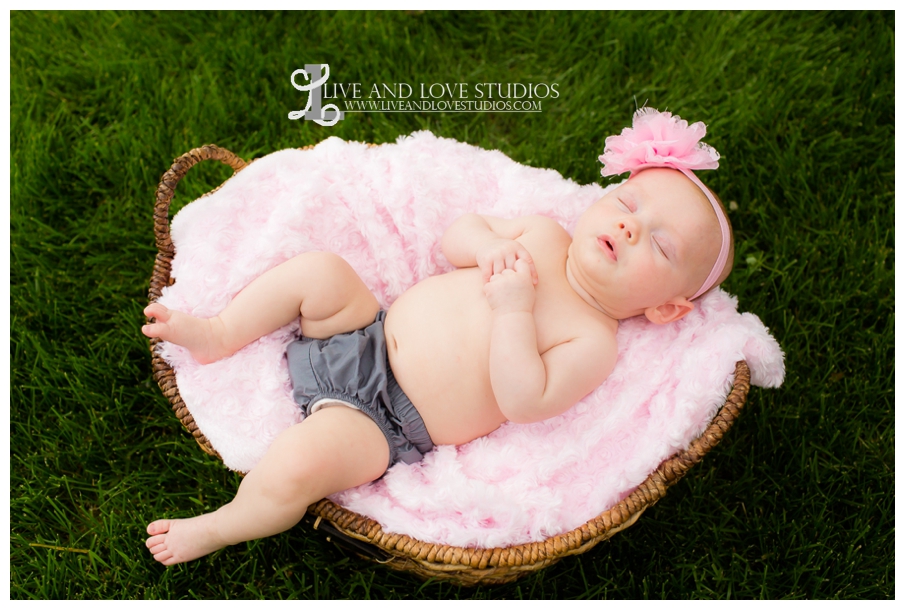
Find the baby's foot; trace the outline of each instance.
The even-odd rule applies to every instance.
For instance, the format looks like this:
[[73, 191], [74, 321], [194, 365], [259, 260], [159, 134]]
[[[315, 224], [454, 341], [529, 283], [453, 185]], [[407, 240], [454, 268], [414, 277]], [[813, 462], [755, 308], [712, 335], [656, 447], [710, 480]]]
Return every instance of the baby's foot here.
[[223, 326], [218, 318], [198, 318], [175, 310], [171, 310], [158, 303], [152, 303], [143, 312], [149, 318], [155, 318], [155, 322], [144, 325], [141, 330], [147, 337], [156, 337], [186, 347], [199, 364], [209, 364], [234, 353], [226, 347], [223, 338]]
[[218, 533], [213, 512], [188, 519], [168, 520], [164, 519], [152, 522], [147, 528], [147, 533], [152, 536], [145, 541], [147, 547], [157, 561], [167, 566], [197, 559], [227, 546]]

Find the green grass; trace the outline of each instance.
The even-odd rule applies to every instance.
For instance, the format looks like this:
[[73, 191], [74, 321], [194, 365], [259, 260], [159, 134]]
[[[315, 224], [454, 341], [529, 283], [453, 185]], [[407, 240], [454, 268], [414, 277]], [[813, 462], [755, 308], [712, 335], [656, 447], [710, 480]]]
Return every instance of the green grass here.
[[[644, 13], [614, 14], [28, 13], [11, 14], [11, 96], [10, 589], [12, 598], [888, 598], [894, 596], [894, 18], [892, 13]], [[604, 138], [627, 125], [634, 108], [644, 102], [709, 124], [708, 141], [722, 153], [721, 169], [706, 179], [736, 209], [730, 213], [737, 239], [737, 268], [725, 287], [768, 325], [786, 351], [787, 379], [780, 390], [752, 390], [745, 412], [724, 443], [632, 528], [594, 549], [511, 585], [470, 589], [422, 581], [366, 562], [301, 527], [275, 538], [235, 546], [198, 562], [163, 570], [143, 549], [143, 527], [152, 517], [191, 515], [229, 501], [238, 477], [204, 455], [181, 429], [151, 377], [147, 342], [139, 332], [154, 255], [151, 213], [156, 182], [175, 156], [204, 143], [216, 143], [248, 158], [330, 137], [381, 143], [421, 128], [507, 154], [521, 163], [555, 169], [580, 183], [597, 181]], [[331, 82], [556, 82], [561, 95], [538, 114], [351, 114], [333, 129], [285, 118], [306, 101], [288, 82], [291, 71], [321, 60], [332, 66]], [[199, 167], [179, 189], [183, 203], [221, 182], [228, 171]]]

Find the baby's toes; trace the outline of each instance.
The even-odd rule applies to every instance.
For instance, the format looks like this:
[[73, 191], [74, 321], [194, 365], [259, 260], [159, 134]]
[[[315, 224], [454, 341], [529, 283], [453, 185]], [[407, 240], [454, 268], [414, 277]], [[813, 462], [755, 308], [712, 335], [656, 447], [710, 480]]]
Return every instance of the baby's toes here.
[[170, 521], [165, 519], [152, 521], [147, 527], [147, 533], [155, 538], [159, 535], [164, 534], [169, 531], [170, 525]]
[[154, 552], [153, 549], [155, 547], [165, 543], [166, 538], [166, 534], [159, 535], [153, 536], [146, 540], [146, 546]]
[[165, 324], [157, 323], [154, 323], [145, 325], [141, 326], [141, 331], [145, 336], [153, 338], [156, 337], [163, 337], [167, 330], [167, 326]]
[[160, 543], [152, 546], [148, 544], [149, 552], [156, 557], [156, 556], [169, 550], [165, 543]]
[[155, 302], [146, 307], [143, 312], [146, 317], [150, 318], [154, 318], [159, 322], [166, 322], [170, 316], [170, 312], [168, 308], [159, 303]]
[[154, 559], [164, 565], [171, 565], [178, 562], [174, 558], [172, 552], [166, 549], [161, 552], [154, 555]]

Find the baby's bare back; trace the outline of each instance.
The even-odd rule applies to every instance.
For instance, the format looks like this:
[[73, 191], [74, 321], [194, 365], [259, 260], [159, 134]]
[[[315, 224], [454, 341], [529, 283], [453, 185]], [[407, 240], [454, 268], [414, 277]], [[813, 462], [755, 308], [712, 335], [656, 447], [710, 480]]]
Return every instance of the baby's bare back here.
[[[507, 420], [498, 407], [491, 387], [489, 363], [492, 311], [483, 292], [484, 283], [480, 269], [472, 267], [429, 278], [410, 288], [390, 308], [385, 322], [390, 364], [397, 381], [420, 413], [435, 444], [461, 444], [490, 433]], [[580, 335], [590, 334], [610, 338], [615, 335], [616, 323], [587, 304], [570, 288], [565, 273], [565, 263], [570, 239], [565, 231], [557, 226], [544, 231], [527, 234], [518, 239], [532, 255], [538, 275], [534, 312], [538, 349], [541, 355], [551, 348]]]

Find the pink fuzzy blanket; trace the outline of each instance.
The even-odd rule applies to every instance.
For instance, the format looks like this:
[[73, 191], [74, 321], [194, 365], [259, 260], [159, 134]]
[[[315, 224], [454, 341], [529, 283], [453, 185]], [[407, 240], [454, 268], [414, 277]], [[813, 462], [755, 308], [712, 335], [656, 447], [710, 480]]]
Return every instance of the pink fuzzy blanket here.
[[[428, 542], [462, 546], [495, 547], [541, 540], [577, 527], [622, 499], [665, 459], [690, 443], [704, 428], [728, 394], [736, 361], [747, 360], [755, 386], [776, 387], [783, 381], [784, 369], [782, 350], [756, 316], [736, 312], [736, 300], [720, 290], [699, 300], [699, 307], [682, 321], [659, 327], [637, 318], [624, 321], [619, 328], [619, 361], [605, 383], [562, 416], [531, 425], [506, 424], [492, 434], [461, 447], [439, 446], [417, 465], [396, 465], [380, 481], [335, 495], [334, 501], [378, 521], [387, 531], [403, 533]], [[554, 171], [523, 166], [501, 154], [422, 132], [376, 148], [331, 137], [310, 151], [284, 150], [261, 158], [229, 180], [218, 192], [187, 205], [171, 222], [177, 253], [172, 266], [176, 283], [163, 291], [162, 304], [203, 317], [217, 314], [235, 294], [259, 274], [301, 252], [324, 249], [344, 256], [386, 308], [417, 280], [452, 269], [438, 246], [445, 228], [462, 213], [475, 212], [506, 217], [535, 213], [552, 217], [571, 232], [580, 213], [606, 191], [598, 185], [578, 185]], [[181, 394], [196, 422], [231, 470], [250, 471], [280, 431], [300, 421], [300, 412], [291, 399], [284, 347], [296, 334], [297, 323], [270, 334], [223, 361], [201, 367], [180, 347], [162, 343], [162, 353], [174, 368]]]

